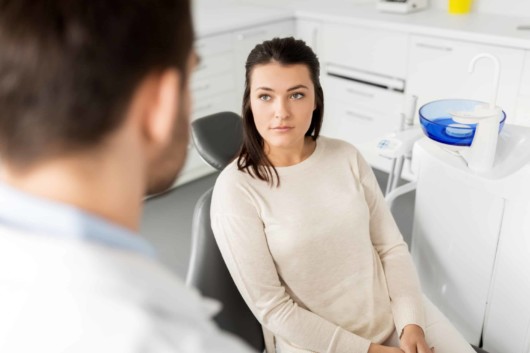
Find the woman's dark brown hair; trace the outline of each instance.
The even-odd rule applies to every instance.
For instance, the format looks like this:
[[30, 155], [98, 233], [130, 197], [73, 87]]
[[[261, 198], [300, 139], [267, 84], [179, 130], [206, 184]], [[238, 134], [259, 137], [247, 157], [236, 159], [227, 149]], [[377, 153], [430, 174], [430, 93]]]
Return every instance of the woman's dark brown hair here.
[[248, 172], [252, 176], [272, 184], [274, 175], [276, 179], [276, 185], [279, 186], [280, 182], [278, 173], [264, 152], [264, 141], [256, 127], [250, 104], [250, 89], [252, 72], [255, 66], [275, 62], [285, 65], [303, 64], [308, 67], [314, 87], [316, 108], [313, 112], [311, 124], [305, 136], [311, 136], [313, 140], [317, 140], [322, 125], [324, 106], [324, 97], [319, 78], [320, 70], [320, 65], [317, 57], [310, 47], [302, 40], [297, 40], [292, 37], [285, 38], [275, 38], [257, 45], [250, 53], [246, 62], [245, 88], [243, 98], [242, 114], [243, 118], [243, 144], [237, 160], [238, 169]]

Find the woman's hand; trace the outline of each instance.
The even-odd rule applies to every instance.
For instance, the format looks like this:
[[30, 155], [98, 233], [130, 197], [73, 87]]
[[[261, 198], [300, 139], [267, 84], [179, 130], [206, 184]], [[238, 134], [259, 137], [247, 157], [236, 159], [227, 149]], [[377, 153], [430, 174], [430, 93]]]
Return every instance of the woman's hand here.
[[411, 324], [404, 327], [402, 335], [400, 339], [400, 347], [404, 353], [434, 353], [434, 348], [429, 348], [425, 340], [425, 336], [422, 328], [413, 324]]
[[402, 349], [395, 347], [390, 347], [372, 343], [369, 348], [368, 353], [404, 353]]

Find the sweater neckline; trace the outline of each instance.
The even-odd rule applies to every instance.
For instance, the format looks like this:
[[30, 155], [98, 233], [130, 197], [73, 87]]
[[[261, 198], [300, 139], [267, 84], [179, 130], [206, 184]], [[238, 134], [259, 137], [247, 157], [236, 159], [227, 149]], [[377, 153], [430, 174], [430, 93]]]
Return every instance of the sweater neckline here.
[[300, 162], [296, 164], [290, 166], [276, 167], [275, 168], [278, 172], [280, 176], [295, 173], [298, 171], [306, 169], [310, 167], [315, 164], [318, 160], [320, 155], [321, 155], [324, 148], [324, 144], [320, 136], [316, 141], [316, 145], [314, 151], [307, 158]]

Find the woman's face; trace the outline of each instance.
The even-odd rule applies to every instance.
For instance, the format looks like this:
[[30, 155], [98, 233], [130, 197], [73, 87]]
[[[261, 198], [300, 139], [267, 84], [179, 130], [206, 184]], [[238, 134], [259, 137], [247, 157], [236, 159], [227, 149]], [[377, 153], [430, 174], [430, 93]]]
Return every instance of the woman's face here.
[[308, 68], [305, 64], [284, 65], [274, 62], [253, 67], [250, 79], [250, 104], [256, 126], [259, 133], [265, 141], [269, 148], [287, 148], [303, 146], [305, 133], [309, 130], [312, 118], [312, 114], [316, 107], [315, 102], [315, 91]]

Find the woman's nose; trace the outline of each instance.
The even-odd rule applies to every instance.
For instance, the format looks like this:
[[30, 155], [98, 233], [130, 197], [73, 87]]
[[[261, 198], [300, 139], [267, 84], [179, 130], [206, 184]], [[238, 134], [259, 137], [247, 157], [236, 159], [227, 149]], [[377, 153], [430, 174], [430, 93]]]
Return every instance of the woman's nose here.
[[279, 99], [276, 103], [275, 108], [275, 118], [282, 119], [280, 120], [287, 119], [289, 116], [289, 109], [288, 102]]

